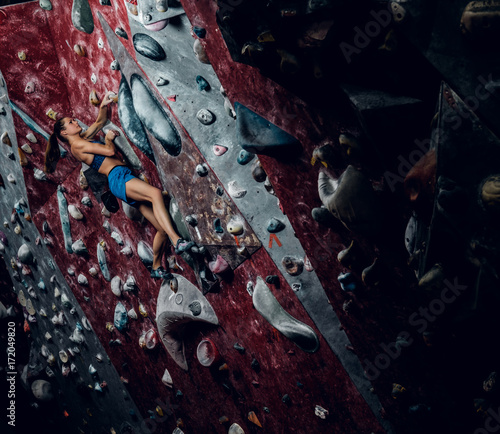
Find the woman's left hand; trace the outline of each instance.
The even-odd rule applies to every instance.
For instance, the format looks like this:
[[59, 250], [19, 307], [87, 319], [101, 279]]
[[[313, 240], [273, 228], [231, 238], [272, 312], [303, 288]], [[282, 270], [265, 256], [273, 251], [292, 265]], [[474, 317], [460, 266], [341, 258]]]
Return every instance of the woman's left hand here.
[[101, 103], [101, 107], [104, 107], [113, 102], [115, 102], [115, 99], [112, 97], [116, 97], [116, 95], [114, 92], [110, 91], [108, 91], [104, 97]]

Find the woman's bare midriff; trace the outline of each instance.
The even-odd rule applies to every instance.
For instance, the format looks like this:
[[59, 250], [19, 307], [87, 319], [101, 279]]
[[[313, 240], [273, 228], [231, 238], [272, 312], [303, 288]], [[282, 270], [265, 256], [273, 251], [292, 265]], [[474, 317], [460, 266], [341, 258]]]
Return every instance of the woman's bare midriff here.
[[115, 158], [111, 157], [106, 157], [103, 162], [98, 171], [98, 172], [107, 176], [108, 176], [109, 172], [116, 166], [124, 166], [125, 164], [121, 161]]

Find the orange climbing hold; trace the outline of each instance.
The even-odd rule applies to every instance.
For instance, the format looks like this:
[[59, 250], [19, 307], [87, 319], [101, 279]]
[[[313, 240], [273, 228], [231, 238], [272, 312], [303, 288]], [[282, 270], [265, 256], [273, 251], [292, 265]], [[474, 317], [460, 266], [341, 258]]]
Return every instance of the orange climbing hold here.
[[262, 428], [262, 426], [255, 413], [256, 412], [250, 411], [248, 414], [248, 420], [255, 424], [256, 425]]

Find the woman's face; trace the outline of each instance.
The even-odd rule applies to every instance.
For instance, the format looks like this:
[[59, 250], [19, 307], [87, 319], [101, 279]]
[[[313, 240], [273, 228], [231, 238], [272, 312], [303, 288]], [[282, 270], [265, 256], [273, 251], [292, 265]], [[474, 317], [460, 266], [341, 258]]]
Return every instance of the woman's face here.
[[64, 118], [64, 128], [61, 132], [62, 135], [71, 136], [77, 134], [79, 134], [82, 130], [76, 119], [72, 118]]

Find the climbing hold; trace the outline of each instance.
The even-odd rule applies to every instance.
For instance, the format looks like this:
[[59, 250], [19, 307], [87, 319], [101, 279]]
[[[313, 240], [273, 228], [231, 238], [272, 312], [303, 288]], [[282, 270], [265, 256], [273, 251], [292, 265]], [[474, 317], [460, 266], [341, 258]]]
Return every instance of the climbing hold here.
[[216, 156], [221, 156], [226, 153], [228, 149], [226, 146], [220, 145], [214, 145], [213, 147], [213, 151]]
[[74, 27], [78, 30], [90, 34], [94, 31], [94, 23], [91, 8], [89, 4], [88, 0], [73, 0], [73, 3], [71, 16]]
[[91, 76], [91, 82], [94, 84], [98, 83], [97, 82], [97, 77], [95, 73], [92, 73]]
[[93, 276], [93, 277], [97, 276], [98, 272], [96, 268], [95, 267], [91, 267], [89, 270], [89, 274]]
[[124, 244], [123, 240], [121, 236], [118, 232], [114, 231], [111, 234], [111, 238], [115, 240], [118, 245], [124, 245]]
[[298, 347], [307, 352], [314, 352], [318, 350], [319, 346], [319, 340], [312, 328], [296, 319], [283, 309], [267, 286], [262, 278], [258, 275], [253, 296], [253, 304], [257, 311], [274, 327], [286, 337], [294, 342]]
[[61, 223], [64, 239], [66, 249], [68, 253], [73, 253], [71, 248], [72, 242], [71, 232], [68, 211], [67, 201], [63, 193], [64, 189], [60, 184], [57, 189], [57, 196]]
[[349, 230], [372, 236], [380, 231], [383, 220], [383, 214], [381, 206], [370, 181], [364, 174], [350, 164], [337, 181], [332, 179], [323, 171], [320, 172], [318, 182], [319, 195], [320, 199], [329, 211], [343, 223]]
[[275, 218], [272, 218], [268, 223], [267, 227], [267, 231], [271, 233], [277, 233], [281, 231], [285, 228], [285, 224], [281, 221]]
[[68, 297], [65, 293], [62, 293], [61, 298], [61, 302], [63, 306], [67, 308], [71, 308], [72, 306]]
[[341, 273], [337, 278], [341, 286], [342, 290], [346, 291], [347, 292], [351, 292], [356, 290], [356, 284], [353, 273]]
[[124, 330], [128, 323], [128, 319], [127, 312], [124, 305], [120, 302], [118, 302], [115, 308], [114, 319], [114, 325], [118, 331], [120, 331]]
[[23, 151], [24, 152], [28, 154], [32, 154], [33, 152], [32, 148], [29, 146], [30, 145], [26, 143], [22, 145], [21, 148]]
[[20, 261], [25, 264], [32, 264], [33, 262], [33, 254], [32, 252], [27, 244], [23, 244], [19, 247], [17, 255]]
[[215, 261], [212, 261], [208, 264], [211, 271], [216, 274], [220, 274], [224, 272], [229, 268], [229, 264], [227, 262], [222, 256], [218, 255]]
[[[174, 276], [178, 281], [178, 288], [177, 295], [173, 296], [169, 283], [165, 281], [162, 285], [158, 296], [157, 305], [156, 319], [158, 327], [158, 332], [166, 349], [174, 360], [182, 369], [187, 370], [188, 368], [184, 352], [183, 332], [187, 323], [197, 321], [217, 325], [218, 321], [217, 316], [208, 301], [195, 286], [182, 276], [175, 274]], [[195, 301], [199, 301], [201, 308], [201, 313], [196, 317], [188, 307]]]
[[52, 4], [50, 0], [39, 0], [39, 5], [42, 9], [47, 10], [52, 10]]
[[405, 393], [406, 391], [406, 390], [402, 385], [395, 383], [393, 383], [393, 387], [391, 395], [393, 399], [397, 399], [401, 397], [401, 395]]
[[443, 281], [446, 277], [441, 264], [435, 264], [432, 268], [421, 277], [418, 284], [419, 288], [430, 291], [441, 289]]
[[245, 165], [251, 161], [255, 156], [256, 155], [245, 150], [241, 150], [237, 158], [237, 162], [241, 165]]
[[178, 156], [182, 148], [182, 143], [178, 132], [170, 119], [159, 102], [151, 91], [143, 78], [137, 74], [133, 74], [131, 78], [131, 83], [133, 102], [133, 106], [137, 115], [144, 125], [161, 144], [167, 153], [172, 156]]
[[167, 387], [172, 388], [173, 386], [173, 382], [170, 374], [168, 370], [166, 368], [162, 377], [162, 381]]
[[105, 280], [110, 281], [111, 279], [109, 270], [107, 264], [104, 248], [102, 242], [101, 242], [97, 244], [97, 256], [99, 265], [102, 273]]
[[[49, 108], [46, 113], [47, 116], [51, 119], [55, 121], [58, 117], [58, 112], [56, 112], [51, 108]], [[61, 152], [61, 155], [63, 155], [63, 152]]]
[[139, 303], [139, 312], [143, 317], [147, 317], [148, 315], [147, 311], [145, 307], [142, 303]]
[[202, 366], [209, 367], [218, 361], [220, 357], [219, 353], [214, 343], [210, 339], [206, 338], [199, 343], [197, 348], [197, 352], [196, 352], [198, 360]]
[[133, 276], [129, 276], [123, 286], [123, 290], [126, 291], [133, 291], [137, 289], [135, 278]]
[[306, 270], [306, 271], [310, 272], [314, 271], [312, 264], [306, 254], [304, 257], [304, 267]]
[[31, 143], [37, 143], [37, 140], [34, 134], [30, 132], [30, 133], [27, 134], [26, 137]]
[[245, 352], [245, 348], [238, 343], [235, 343], [233, 346], [233, 348], [237, 350], [240, 354], [244, 354]]
[[210, 89], [210, 85], [207, 80], [203, 77], [199, 75], [197, 76], [196, 77], [196, 82], [198, 86], [198, 90], [201, 91], [209, 91]]
[[134, 308], [131, 308], [127, 313], [128, 317], [130, 317], [132, 319], [137, 320], [138, 318], [138, 316]]
[[89, 207], [93, 206], [92, 205], [92, 202], [90, 198], [87, 196], [85, 196], [81, 199], [81, 203], [86, 206]]
[[31, 82], [28, 82], [25, 88], [25, 93], [27, 94], [31, 94], [35, 92], [35, 83], [33, 81], [29, 81]]
[[167, 12], [168, 8], [168, 0], [156, 0], [156, 9], [160, 12]]
[[198, 222], [196, 216], [194, 215], [189, 215], [185, 217], [186, 224], [187, 223], [194, 227], [197, 226]]
[[237, 217], [232, 217], [227, 224], [227, 231], [233, 235], [240, 235], [243, 233], [244, 229], [243, 222], [241, 218]]
[[260, 365], [260, 364], [257, 359], [254, 358], [251, 363], [251, 368], [258, 373], [259, 373], [261, 368]]
[[75, 53], [79, 56], [82, 57], [83, 57], [87, 54], [86, 53], [84, 49], [81, 45], [77, 44], [75, 44], [73, 48]]
[[378, 262], [378, 258], [375, 258], [374, 262], [369, 266], [362, 270], [362, 280], [365, 285], [370, 286], [375, 286], [379, 284], [383, 276], [383, 269], [382, 265]]
[[298, 154], [300, 150], [300, 142], [292, 136], [241, 104], [236, 102], [235, 106], [237, 117], [237, 141], [243, 149], [252, 153], [268, 155], [276, 157], [284, 157], [289, 158]]
[[83, 274], [79, 274], [77, 279], [79, 284], [84, 285], [82, 286], [87, 286], [88, 284], [88, 280]]
[[12, 146], [12, 141], [11, 143], [10, 138], [6, 130], [0, 137], [1, 140], [2, 138], [2, 143], [6, 144], [5, 145], [13, 147]]
[[483, 390], [486, 392], [491, 392], [495, 390], [496, 390], [497, 384], [496, 386], [497, 378], [497, 373], [495, 372], [491, 372], [487, 379], [483, 382]]
[[223, 233], [224, 231], [221, 225], [221, 221], [220, 218], [216, 218], [214, 221], [213, 226], [214, 224], [214, 229], [216, 233]]
[[196, 173], [201, 177], [208, 175], [208, 168], [206, 164], [204, 163], [202, 164], [198, 164], [195, 169]]
[[247, 191], [244, 189], [239, 187], [236, 180], [232, 180], [234, 181], [229, 181], [228, 186], [228, 193], [234, 198], [241, 198], [246, 195]]
[[127, 245], [127, 246], [120, 250], [120, 252], [126, 256], [128, 256], [132, 255], [133, 252], [132, 251], [131, 247]]
[[358, 250], [357, 245], [353, 239], [348, 248], [344, 249], [338, 253], [337, 258], [340, 263], [345, 267], [351, 269], [360, 260], [359, 256], [360, 252]]
[[52, 390], [52, 385], [48, 381], [39, 379], [34, 381], [31, 386], [31, 390], [35, 398], [40, 401], [45, 402], [51, 402], [54, 398], [54, 394]]
[[122, 281], [120, 277], [119, 276], [115, 276], [111, 281], [111, 290], [114, 295], [118, 297], [122, 296], [121, 295]]
[[98, 44], [98, 48], [103, 49], [104, 47], [104, 42], [101, 37], [100, 39], [99, 37], [98, 41], [97, 46]]
[[88, 254], [88, 251], [82, 239], [79, 239], [72, 244], [72, 248], [73, 252], [77, 254], [82, 255]]
[[254, 411], [250, 411], [248, 414], [248, 420], [255, 424], [256, 425], [262, 428], [262, 426], [256, 415]]
[[140, 241], [137, 246], [137, 252], [141, 260], [146, 267], [151, 266], [153, 263], [153, 252], [150, 246], [144, 242]]
[[193, 26], [193, 28], [192, 29], [194, 34], [200, 38], [204, 38], [206, 35], [206, 31], [204, 28], [197, 26]]
[[253, 163], [251, 171], [253, 179], [259, 183], [265, 181], [267, 177], [266, 173], [262, 167], [260, 162], [261, 161], [257, 160]]
[[[111, 70], [118, 71], [120, 70], [120, 66], [117, 60], [116, 59], [112, 61], [110, 65]], [[117, 102], [116, 100], [115, 102]]]
[[89, 96], [89, 101], [92, 105], [97, 106], [101, 104], [101, 100], [99, 98], [95, 89], [92, 89], [92, 90]]
[[276, 275], [269, 275], [266, 277], [266, 281], [268, 284], [272, 284], [275, 285], [278, 289], [279, 287], [280, 281], [278, 276]]
[[85, 190], [87, 189], [89, 185], [88, 182], [83, 173], [83, 170], [80, 170], [79, 179], [80, 188], [83, 190]]
[[315, 408], [315, 415], [321, 418], [322, 419], [326, 419], [329, 413], [329, 411], [322, 407], [318, 405], [316, 405]]
[[287, 405], [291, 405], [291, 399], [289, 395], [288, 394], [284, 394], [282, 398], [282, 402]]
[[212, 124], [215, 120], [215, 116], [212, 112], [207, 109], [201, 109], [196, 113], [196, 118], [204, 125], [208, 125]]
[[125, 39], [128, 39], [128, 36], [126, 32], [123, 28], [119, 27], [118, 26], [115, 30], [115, 33], [116, 35]]
[[25, 61], [26, 59], [26, 53], [24, 51], [20, 51], [19, 53], [18, 51], [18, 57], [21, 61]]
[[136, 51], [143, 56], [155, 61], [160, 61], [166, 59], [166, 54], [164, 50], [158, 42], [154, 39], [148, 35], [141, 33], [136, 33], [133, 37], [133, 44]]
[[203, 46], [199, 40], [200, 39], [195, 39], [193, 46], [193, 50], [197, 59], [202, 63], [206, 64], [210, 64], [210, 62], [204, 47]]
[[302, 259], [289, 256], [285, 256], [282, 260], [282, 264], [285, 269], [287, 273], [293, 276], [296, 276], [301, 274], [303, 270], [303, 263]]
[[236, 423], [233, 423], [230, 427], [228, 433], [229, 434], [245, 434], [245, 433], [242, 427]]

